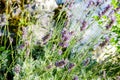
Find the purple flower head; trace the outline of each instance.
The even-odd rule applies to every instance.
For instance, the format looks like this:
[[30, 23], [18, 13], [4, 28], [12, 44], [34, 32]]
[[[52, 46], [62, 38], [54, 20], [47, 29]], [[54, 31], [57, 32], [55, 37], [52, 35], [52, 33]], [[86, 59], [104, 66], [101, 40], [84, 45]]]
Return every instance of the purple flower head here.
[[69, 45], [70, 44], [66, 41], [62, 42], [60, 42], [59, 45], [60, 46], [64, 48], [68, 47]]
[[74, 31], [69, 32], [70, 35], [73, 35], [74, 33]]
[[64, 28], [61, 33], [62, 35], [62, 36], [67, 33], [67, 30]]
[[71, 39], [73, 32], [74, 31], [68, 32], [70, 31], [66, 31], [68, 30], [64, 28], [62, 32], [61, 31], [62, 36], [61, 41], [59, 44], [59, 46], [63, 47], [64, 48], [68, 47], [69, 45], [69, 43]]
[[115, 18], [113, 17], [111, 17], [111, 21], [110, 22], [106, 27], [106, 29], [107, 29], [111, 28], [115, 21]]
[[61, 42], [60, 41], [59, 46], [63, 47], [63, 42]]
[[96, 5], [96, 6], [100, 5], [101, 2], [102, 4], [102, 0], [97, 0]]
[[109, 5], [107, 5], [103, 11], [102, 10], [101, 15], [103, 15], [112, 7]]
[[106, 37], [104, 41], [99, 45], [102, 47], [104, 47], [109, 41], [109, 37]]
[[75, 2], [74, 0], [69, 1], [69, 0], [66, 2], [68, 5], [69, 10], [71, 8]]
[[74, 63], [70, 63], [68, 67], [68, 70], [70, 70], [76, 65]]
[[109, 42], [110, 38], [108, 37], [106, 37], [105, 40], [105, 42]]
[[90, 0], [87, 7], [88, 8], [92, 5], [94, 5], [96, 3], [92, 0]]
[[82, 23], [82, 27], [80, 29], [82, 32], [87, 26], [87, 22], [84, 20]]
[[46, 34], [42, 39], [44, 45], [45, 44], [50, 40], [52, 33], [50, 33]]
[[62, 60], [57, 62], [56, 61], [55, 66], [57, 67], [64, 68], [62, 67], [66, 66], [67, 62], [66, 60]]
[[42, 39], [44, 41], [48, 40], [50, 38], [50, 34], [45, 35]]
[[62, 41], [67, 41], [69, 39], [69, 35], [65, 34], [67, 35], [63, 35], [62, 37]]
[[120, 11], [120, 6], [116, 8], [115, 11], [115, 12]]
[[69, 42], [63, 42], [63, 48], [65, 48], [69, 46]]
[[115, 12], [113, 9], [111, 12], [110, 10], [109, 16], [112, 16]]

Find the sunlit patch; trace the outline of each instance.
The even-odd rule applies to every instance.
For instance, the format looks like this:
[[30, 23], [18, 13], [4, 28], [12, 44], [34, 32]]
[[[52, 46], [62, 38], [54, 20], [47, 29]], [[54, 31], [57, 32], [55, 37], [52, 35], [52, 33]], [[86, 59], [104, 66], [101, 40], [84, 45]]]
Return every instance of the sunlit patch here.
[[94, 50], [93, 55], [93, 59], [96, 59], [98, 61], [96, 62], [101, 62], [105, 60], [106, 59], [111, 56], [115, 56], [116, 54], [116, 50], [117, 50], [115, 46], [111, 45], [107, 45], [103, 48], [98, 47]]

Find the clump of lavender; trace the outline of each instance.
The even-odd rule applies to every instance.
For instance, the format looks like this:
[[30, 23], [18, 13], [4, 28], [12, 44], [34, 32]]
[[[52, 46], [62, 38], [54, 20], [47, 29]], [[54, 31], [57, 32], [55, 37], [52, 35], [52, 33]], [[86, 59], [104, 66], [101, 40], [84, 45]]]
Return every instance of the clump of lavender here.
[[60, 41], [59, 46], [63, 47], [64, 48], [68, 47], [69, 45], [69, 43], [71, 39], [73, 32], [70, 32], [66, 30], [68, 29], [63, 29], [62, 33], [61, 31], [62, 36], [61, 43]]
[[98, 14], [100, 18], [101, 17], [104, 15], [106, 14], [104, 13], [108, 13], [107, 12], [111, 7], [112, 6], [108, 4], [102, 12]]
[[113, 11], [117, 12], [120, 11], [120, 6], [118, 7]]

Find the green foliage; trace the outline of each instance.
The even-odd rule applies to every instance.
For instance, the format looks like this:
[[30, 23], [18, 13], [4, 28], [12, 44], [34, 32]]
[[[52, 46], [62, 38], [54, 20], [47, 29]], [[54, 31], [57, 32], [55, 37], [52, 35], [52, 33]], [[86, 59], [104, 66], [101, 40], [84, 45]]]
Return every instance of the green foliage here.
[[[9, 29], [4, 29], [4, 31], [8, 32], [8, 34], [12, 32], [17, 34], [13, 37], [10, 35], [0, 37], [0, 48], [0, 80], [9, 80], [7, 79], [14, 80], [78, 80], [74, 78], [77, 77], [81, 80], [111, 80], [116, 79], [116, 77], [120, 75], [120, 55], [118, 54], [114, 56], [106, 58], [104, 61], [98, 62], [94, 59], [93, 58], [94, 44], [98, 43], [98, 38], [95, 38], [92, 43], [92, 41], [90, 41], [84, 44], [79, 45], [79, 46], [83, 45], [83, 47], [78, 51], [72, 52], [73, 48], [78, 42], [77, 43], [78, 35], [77, 37], [75, 36], [71, 38], [68, 46], [66, 47], [60, 46], [60, 43], [63, 39], [63, 34], [61, 34], [64, 29], [65, 27], [66, 29], [65, 23], [67, 20], [67, 12], [61, 9], [56, 11], [56, 15], [52, 18], [56, 21], [55, 22], [52, 33], [52, 34], [50, 38], [46, 43], [42, 38], [43, 43], [37, 43], [37, 41], [36, 40], [36, 45], [33, 45], [33, 39], [34, 38], [30, 37], [35, 35], [31, 35], [33, 30], [29, 30], [30, 34], [27, 34], [27, 39], [29, 40], [23, 40], [23, 35], [22, 34], [23, 32], [21, 28], [31, 25], [36, 25], [36, 21], [37, 19], [33, 16], [29, 16], [32, 14], [23, 9], [22, 8], [23, 12], [20, 14], [20, 18], [15, 19], [9, 16], [7, 19], [8, 19], [8, 24], [4, 26]], [[113, 26], [110, 33], [114, 33], [118, 35], [114, 37], [110, 40], [112, 44], [116, 46], [117, 48], [117, 53], [120, 53], [120, 43], [119, 45], [120, 39], [120, 15], [116, 13], [117, 23], [117, 25]], [[101, 26], [104, 22], [97, 16], [94, 16], [95, 21], [97, 21]], [[112, 0], [112, 5], [116, 8], [118, 4], [118, 0]], [[102, 19], [107, 19], [107, 16], [102, 16]], [[85, 33], [81, 31], [81, 34], [80, 39], [82, 38], [81, 36]], [[35, 15], [38, 13], [32, 13]], [[14, 38], [12, 42], [11, 38]], [[101, 50], [105, 47], [102, 47]], [[20, 5], [23, 6], [23, 4]], [[16, 44], [11, 44], [14, 43]], [[61, 53], [59, 52], [62, 51]]]
[[[117, 35], [117, 36], [112, 38], [111, 41], [112, 44], [113, 42], [113, 45], [116, 45], [118, 53], [120, 53], [120, 14], [118, 13], [116, 13], [115, 16], [116, 16], [116, 20], [117, 24], [116, 25], [112, 27], [111, 31]], [[117, 5], [117, 4], [116, 3], [116, 5]]]

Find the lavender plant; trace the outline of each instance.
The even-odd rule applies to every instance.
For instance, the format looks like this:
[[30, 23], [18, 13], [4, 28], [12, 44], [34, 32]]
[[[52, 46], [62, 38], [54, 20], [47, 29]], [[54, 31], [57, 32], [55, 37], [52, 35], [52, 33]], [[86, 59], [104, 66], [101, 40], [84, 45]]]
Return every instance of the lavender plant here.
[[[119, 6], [114, 7], [110, 4], [114, 2], [114, 0], [64, 0], [66, 1], [60, 0], [36, 0], [28, 1], [30, 0], [22, 1], [17, 0], [15, 1], [11, 0], [5, 2], [2, 0], [3, 5], [5, 5], [5, 10], [0, 11], [0, 50], [0, 79], [3, 80], [27, 80], [25, 79], [34, 80], [84, 80], [91, 79], [89, 80], [97, 79], [101, 80], [106, 79], [119, 79], [119, 73], [120, 75], [119, 69], [120, 69], [119, 65], [119, 61], [115, 60], [116, 51], [116, 47], [111, 45], [109, 42], [112, 37], [110, 31], [113, 25], [116, 25], [116, 20], [115, 14], [119, 11]], [[116, 3], [117, 4], [120, 2], [117, 0]], [[56, 1], [58, 4], [57, 6]]]

